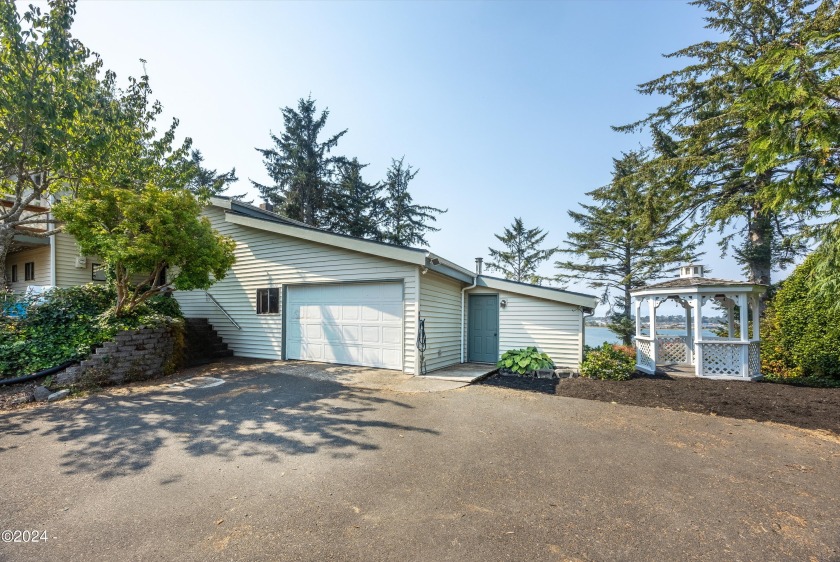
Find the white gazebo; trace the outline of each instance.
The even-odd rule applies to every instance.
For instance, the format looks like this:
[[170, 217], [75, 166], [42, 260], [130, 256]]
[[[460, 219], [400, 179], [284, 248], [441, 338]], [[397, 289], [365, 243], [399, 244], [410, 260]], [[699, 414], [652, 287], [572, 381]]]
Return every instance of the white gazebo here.
[[[696, 376], [715, 379], [756, 380], [760, 375], [759, 298], [767, 290], [765, 285], [704, 277], [703, 266], [693, 264], [680, 267], [681, 277], [630, 291], [634, 306], [636, 332], [635, 339], [637, 370], [653, 375], [658, 366], [674, 365], [691, 367]], [[685, 309], [685, 335], [657, 335], [656, 310], [666, 300], [673, 300]], [[703, 335], [703, 305], [715, 301], [727, 311], [728, 337], [712, 337]], [[650, 324], [648, 334], [643, 333], [641, 315], [646, 300]], [[735, 334], [735, 307], [739, 310], [739, 334]]]

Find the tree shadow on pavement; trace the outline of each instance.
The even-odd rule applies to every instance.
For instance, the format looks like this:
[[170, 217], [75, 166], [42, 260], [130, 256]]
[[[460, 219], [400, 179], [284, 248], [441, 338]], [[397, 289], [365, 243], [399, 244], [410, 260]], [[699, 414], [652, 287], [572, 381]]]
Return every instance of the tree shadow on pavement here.
[[378, 449], [383, 438], [372, 433], [381, 431], [416, 432], [439, 435], [435, 430], [389, 422], [378, 410], [413, 409], [410, 405], [383, 397], [372, 391], [353, 389], [336, 382], [289, 375], [258, 373], [236, 375], [215, 388], [174, 389], [167, 384], [138, 392], [96, 395], [58, 406], [21, 410], [0, 416], [0, 463], [11, 437], [32, 434], [51, 436], [67, 445], [60, 464], [66, 474], [88, 473], [104, 480], [141, 471], [152, 464], [155, 454], [164, 447], [180, 447], [193, 457], [210, 456], [230, 460], [240, 457], [257, 457], [266, 462], [281, 462], [285, 457], [318, 453], [344, 458], [352, 457], [360, 452]]

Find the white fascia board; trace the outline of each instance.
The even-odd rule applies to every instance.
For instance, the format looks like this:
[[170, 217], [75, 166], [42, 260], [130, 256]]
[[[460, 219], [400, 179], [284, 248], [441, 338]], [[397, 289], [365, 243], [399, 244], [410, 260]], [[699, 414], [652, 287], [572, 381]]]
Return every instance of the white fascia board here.
[[231, 201], [230, 199], [215, 197], [210, 197], [209, 200], [210, 204], [227, 210], [231, 210]]
[[526, 284], [491, 278], [492, 277], [479, 276], [477, 280], [477, 286], [506, 291], [512, 293], [520, 294], [581, 307], [594, 309], [598, 303], [598, 297], [579, 294], [556, 289], [552, 289], [535, 285]]
[[449, 268], [471, 277], [475, 277], [476, 275], [474, 271], [470, 270], [452, 262], [434, 253], [430, 252], [428, 254], [429, 259], [438, 259], [441, 265], [443, 265]]
[[231, 213], [225, 213], [225, 220], [230, 223], [296, 238], [367, 254], [421, 266], [426, 264], [426, 252], [421, 250], [414, 250], [386, 245], [330, 233], [312, 228], [306, 228], [243, 216]]
[[631, 297], [693, 295], [710, 295], [726, 293], [731, 293], [762, 294], [767, 291], [767, 287], [760, 285], [722, 285], [718, 286], [708, 285], [702, 286], [642, 289], [630, 291]]

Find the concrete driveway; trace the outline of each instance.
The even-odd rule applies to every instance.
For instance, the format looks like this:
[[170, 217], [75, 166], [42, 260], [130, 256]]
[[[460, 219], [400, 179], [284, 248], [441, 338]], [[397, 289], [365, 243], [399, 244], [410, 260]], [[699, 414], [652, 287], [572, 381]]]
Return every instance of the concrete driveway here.
[[837, 560], [840, 553], [840, 440], [783, 426], [586, 401], [478, 386], [440, 392], [407, 393], [350, 386], [322, 373], [303, 374], [279, 363], [218, 365], [206, 371], [226, 381], [210, 388], [168, 386], [169, 381], [0, 415], [1, 528], [47, 530], [46, 544], [0, 543], [1, 560], [627, 560]]

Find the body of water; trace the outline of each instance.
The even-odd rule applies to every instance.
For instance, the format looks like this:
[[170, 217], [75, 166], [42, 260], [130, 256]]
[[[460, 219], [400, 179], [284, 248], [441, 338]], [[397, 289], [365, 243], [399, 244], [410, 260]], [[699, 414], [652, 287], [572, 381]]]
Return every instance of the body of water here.
[[[598, 347], [606, 343], [619, 343], [619, 338], [615, 333], [604, 327], [592, 326], [585, 326], [585, 344], [592, 347]], [[657, 329], [657, 335], [686, 335], [685, 331], [678, 329]], [[704, 330], [702, 335], [709, 336], [714, 336], [715, 334], [708, 330]]]

